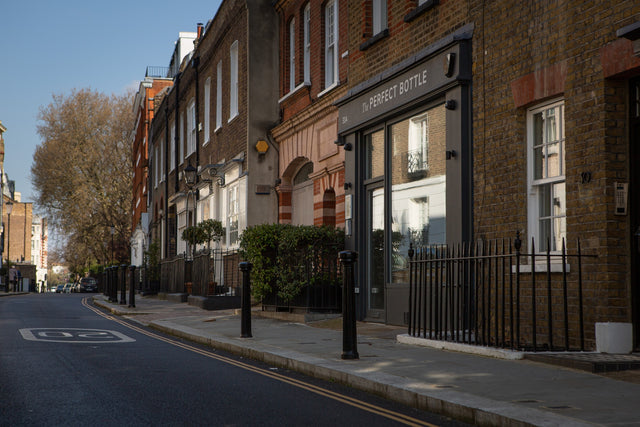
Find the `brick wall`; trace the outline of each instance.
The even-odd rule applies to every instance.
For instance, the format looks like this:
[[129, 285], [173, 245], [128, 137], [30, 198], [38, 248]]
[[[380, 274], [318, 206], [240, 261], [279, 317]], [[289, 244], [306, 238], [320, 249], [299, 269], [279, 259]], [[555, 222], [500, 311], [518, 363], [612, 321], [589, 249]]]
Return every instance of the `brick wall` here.
[[[475, 1], [471, 3], [471, 19], [476, 25], [473, 41], [473, 86], [474, 232], [478, 238], [509, 237], [520, 231], [527, 235], [527, 172], [526, 118], [527, 108], [554, 97], [565, 99], [567, 226], [568, 247], [575, 251], [575, 240], [580, 237], [582, 249], [599, 257], [585, 267], [585, 320], [589, 326], [598, 321], [630, 321], [628, 270], [629, 246], [627, 217], [614, 215], [613, 182], [628, 180], [627, 82], [604, 79], [600, 51], [601, 47], [617, 42], [616, 30], [640, 18], [640, 6], [631, 2], [616, 1], [600, 2], [566, 1], [552, 3], [498, 1], [489, 3]], [[551, 81], [566, 67], [566, 77], [561, 84]], [[592, 172], [591, 182], [582, 182], [582, 172]], [[593, 339], [593, 328], [587, 327], [588, 339]]]

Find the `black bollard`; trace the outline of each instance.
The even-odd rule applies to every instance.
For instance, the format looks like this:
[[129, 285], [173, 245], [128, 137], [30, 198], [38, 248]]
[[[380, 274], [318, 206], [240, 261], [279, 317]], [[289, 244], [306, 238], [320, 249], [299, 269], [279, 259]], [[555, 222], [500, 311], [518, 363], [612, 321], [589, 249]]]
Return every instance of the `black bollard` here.
[[251, 327], [251, 310], [250, 287], [250, 272], [252, 268], [252, 264], [249, 262], [241, 262], [238, 267], [242, 273], [242, 288], [241, 311], [241, 338], [252, 338]]
[[129, 299], [129, 303], [128, 307], [133, 308], [135, 308], [135, 272], [136, 266], [134, 265], [130, 265], [129, 268], [130, 276]]
[[343, 300], [342, 304], [343, 320], [343, 352], [341, 356], [342, 359], [359, 359], [357, 348], [356, 313], [354, 277], [355, 270], [354, 265], [357, 258], [357, 253], [352, 251], [341, 251], [339, 254], [340, 261], [343, 266]]
[[109, 301], [113, 303], [117, 303], [117, 294], [115, 270], [116, 267], [112, 266], [110, 267], [109, 268]]
[[120, 290], [121, 288], [120, 297], [120, 304], [125, 306], [126, 302], [126, 276], [127, 266], [122, 264], [119, 268], [120, 274]]

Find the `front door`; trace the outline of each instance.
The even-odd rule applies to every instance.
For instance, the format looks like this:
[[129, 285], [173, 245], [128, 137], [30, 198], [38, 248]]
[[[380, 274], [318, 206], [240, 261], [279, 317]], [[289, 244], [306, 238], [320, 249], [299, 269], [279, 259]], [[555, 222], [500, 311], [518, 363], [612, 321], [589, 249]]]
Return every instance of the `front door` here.
[[385, 260], [384, 191], [383, 187], [371, 188], [367, 190], [367, 243], [368, 247], [366, 251], [368, 258], [367, 263], [368, 269], [367, 273], [368, 305], [368, 317], [382, 320], [385, 307]]

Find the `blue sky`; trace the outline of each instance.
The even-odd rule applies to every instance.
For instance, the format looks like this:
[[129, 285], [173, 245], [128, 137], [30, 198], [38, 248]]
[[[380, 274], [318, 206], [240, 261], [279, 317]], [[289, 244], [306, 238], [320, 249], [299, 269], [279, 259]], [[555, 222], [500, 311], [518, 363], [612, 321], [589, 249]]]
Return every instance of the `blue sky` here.
[[221, 0], [191, 0], [187, 2], [166, 1], [112, 0], [107, 2], [80, 0], [5, 1], [0, 9], [0, 120], [7, 130], [4, 134], [5, 144], [5, 170], [11, 179], [16, 181], [16, 191], [22, 192], [22, 201], [35, 201], [30, 176], [33, 154], [41, 139], [36, 130], [39, 108], [51, 103], [53, 94], [69, 94], [73, 88], [89, 88], [108, 94], [120, 94], [130, 87], [136, 87], [144, 77], [146, 66], [167, 66], [180, 31], [196, 31], [197, 22], [205, 23], [213, 18]]

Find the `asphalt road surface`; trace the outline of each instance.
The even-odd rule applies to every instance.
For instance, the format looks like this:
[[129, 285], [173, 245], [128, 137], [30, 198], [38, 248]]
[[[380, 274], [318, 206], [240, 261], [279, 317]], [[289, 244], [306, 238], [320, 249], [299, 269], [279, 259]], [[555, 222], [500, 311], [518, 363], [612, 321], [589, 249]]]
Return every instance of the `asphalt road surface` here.
[[441, 426], [462, 425], [448, 419], [402, 406], [340, 385], [321, 381], [166, 336], [104, 313], [90, 304], [87, 295], [50, 293], [0, 297], [0, 426], [44, 426], [77, 425], [108, 426], [236, 425], [339, 426], [436, 425]]

